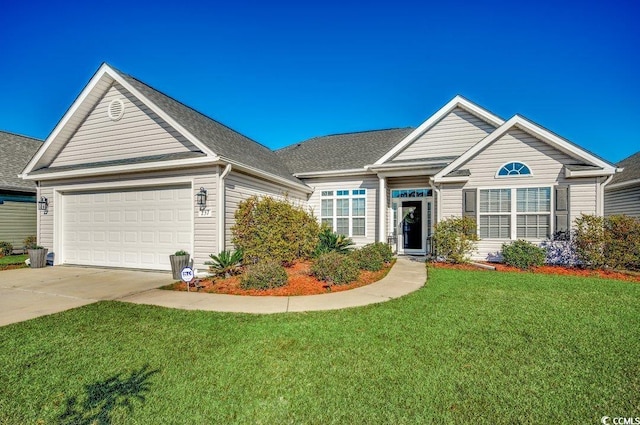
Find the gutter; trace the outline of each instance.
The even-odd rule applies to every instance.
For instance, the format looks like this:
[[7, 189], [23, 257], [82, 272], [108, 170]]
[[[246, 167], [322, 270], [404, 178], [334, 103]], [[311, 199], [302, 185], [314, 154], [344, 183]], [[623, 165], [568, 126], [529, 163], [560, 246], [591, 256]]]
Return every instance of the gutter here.
[[222, 252], [225, 248], [225, 226], [226, 222], [225, 217], [225, 184], [224, 180], [231, 171], [233, 165], [229, 163], [218, 177], [217, 204], [217, 235], [218, 239], [217, 244], [218, 253]]
[[600, 216], [604, 216], [604, 208], [605, 200], [604, 189], [607, 184], [613, 179], [614, 175], [613, 173], [612, 175], [608, 176], [604, 182], [600, 184], [600, 188], [599, 192], [600, 198], [600, 202], [598, 206], [598, 211]]

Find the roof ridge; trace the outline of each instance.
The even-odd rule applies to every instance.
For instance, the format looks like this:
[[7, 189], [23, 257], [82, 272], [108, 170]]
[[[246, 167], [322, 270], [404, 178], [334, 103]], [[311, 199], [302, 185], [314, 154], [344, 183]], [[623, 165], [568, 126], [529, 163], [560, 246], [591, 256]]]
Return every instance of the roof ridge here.
[[350, 132], [327, 134], [329, 135], [314, 136], [282, 147], [273, 151], [276, 152], [281, 151], [293, 147], [298, 146], [305, 143], [310, 142], [314, 140], [331, 137], [340, 136], [355, 135], [369, 133], [373, 133], [387, 131], [402, 130], [413, 129], [413, 127], [408, 126], [406, 127], [399, 127], [380, 129], [368, 130], [354, 131]]
[[135, 80], [139, 83], [153, 90], [177, 103], [186, 108], [198, 114], [207, 119], [212, 121], [221, 126], [240, 135], [253, 142], [271, 151], [273, 151], [272, 149], [260, 142], [242, 133], [219, 121], [196, 109], [190, 106], [168, 94], [163, 91], [156, 88], [150, 85], [136, 77], [130, 74], [124, 72], [120, 70], [109, 65], [113, 69], [117, 72]]
[[0, 133], [4, 133], [7, 134], [21, 137], [34, 140], [40, 142], [44, 142], [44, 139], [40, 139], [35, 137], [29, 136], [22, 134], [10, 131], [2, 130], [0, 130]]

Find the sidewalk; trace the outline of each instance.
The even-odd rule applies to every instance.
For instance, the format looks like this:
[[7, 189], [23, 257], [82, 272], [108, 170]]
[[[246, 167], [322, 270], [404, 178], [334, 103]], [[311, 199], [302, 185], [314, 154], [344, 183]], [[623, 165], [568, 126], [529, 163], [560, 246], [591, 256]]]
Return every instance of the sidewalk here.
[[248, 313], [260, 314], [330, 310], [361, 306], [388, 301], [416, 291], [423, 286], [426, 280], [426, 270], [425, 263], [421, 261], [415, 261], [406, 257], [400, 257], [386, 277], [379, 281], [369, 285], [346, 291], [317, 295], [284, 297], [268, 296], [244, 296], [163, 290], [153, 289], [119, 298], [119, 301], [191, 310]]

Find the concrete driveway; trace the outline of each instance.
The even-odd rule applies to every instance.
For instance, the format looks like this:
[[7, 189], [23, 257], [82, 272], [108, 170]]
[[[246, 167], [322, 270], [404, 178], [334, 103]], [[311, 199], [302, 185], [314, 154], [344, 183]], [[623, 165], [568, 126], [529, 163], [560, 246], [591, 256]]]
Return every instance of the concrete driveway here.
[[0, 271], [0, 326], [62, 311], [103, 300], [117, 300], [174, 282], [169, 272], [159, 272], [64, 266], [56, 266], [37, 269], [21, 269]]

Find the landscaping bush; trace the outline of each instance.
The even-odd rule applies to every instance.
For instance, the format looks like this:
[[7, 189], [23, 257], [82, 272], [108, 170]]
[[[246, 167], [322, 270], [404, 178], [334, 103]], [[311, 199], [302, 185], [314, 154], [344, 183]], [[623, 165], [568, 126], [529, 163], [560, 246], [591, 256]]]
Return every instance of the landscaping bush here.
[[546, 257], [546, 253], [545, 249], [537, 246], [530, 242], [523, 240], [517, 240], [510, 243], [504, 243], [502, 246], [502, 250], [503, 262], [508, 265], [523, 269], [528, 269], [534, 266], [543, 266]]
[[240, 203], [235, 213], [235, 224], [232, 228], [234, 245], [243, 251], [245, 263], [255, 263], [263, 260], [272, 259], [282, 264], [289, 264], [300, 258], [309, 258], [313, 253], [317, 245], [319, 230], [319, 226], [313, 215], [302, 207], [296, 206], [286, 200], [279, 200], [269, 197], [260, 198], [253, 196]]
[[24, 248], [25, 250], [30, 249], [35, 249], [35, 248], [37, 245], [37, 237], [35, 236], [28, 236], [28, 237], [24, 239], [23, 244], [24, 242]]
[[567, 266], [572, 267], [581, 264], [576, 252], [575, 239], [569, 232], [558, 232], [551, 237], [551, 239], [546, 240], [541, 243], [541, 247], [546, 250], [546, 254], [545, 263], [547, 264]]
[[0, 241], [0, 257], [11, 255], [13, 251], [13, 247], [11, 243], [2, 241]]
[[604, 217], [583, 214], [575, 220], [575, 239], [576, 253], [580, 261], [584, 266], [595, 269], [606, 267], [605, 248], [605, 244]]
[[350, 255], [357, 264], [360, 269], [364, 270], [373, 271], [377, 271], [381, 270], [384, 264], [384, 259], [378, 250], [371, 245], [367, 245], [362, 248], [354, 251]]
[[475, 249], [478, 239], [475, 220], [469, 217], [451, 217], [436, 224], [433, 237], [434, 245], [437, 255], [452, 263], [463, 263], [468, 262], [471, 254]]
[[386, 243], [382, 242], [377, 242], [365, 245], [363, 248], [371, 249], [378, 252], [382, 258], [385, 263], [390, 263], [393, 259], [394, 256], [393, 251], [390, 245]]
[[604, 254], [605, 261], [608, 266], [617, 269], [640, 270], [640, 219], [624, 215], [614, 215], [605, 218], [604, 225], [604, 233], [605, 237]]
[[329, 252], [336, 252], [344, 254], [350, 252], [355, 244], [351, 239], [344, 235], [340, 235], [332, 231], [332, 229], [325, 225], [323, 225], [320, 230], [318, 237], [318, 243], [314, 253], [316, 257]]
[[357, 264], [351, 256], [342, 254], [335, 252], [331, 252], [322, 255], [317, 258], [311, 268], [312, 274], [320, 280], [325, 281], [331, 284], [347, 284], [355, 280], [359, 277], [359, 269]]
[[264, 260], [255, 264], [248, 266], [240, 281], [241, 288], [246, 289], [269, 289], [283, 286], [287, 283], [288, 277], [284, 268], [279, 262], [271, 260]]
[[226, 277], [240, 273], [243, 259], [243, 253], [241, 249], [239, 249], [232, 252], [228, 250], [222, 251], [218, 255], [210, 254], [211, 261], [204, 262], [204, 264], [209, 266], [209, 270], [212, 275], [217, 276], [223, 275]]

